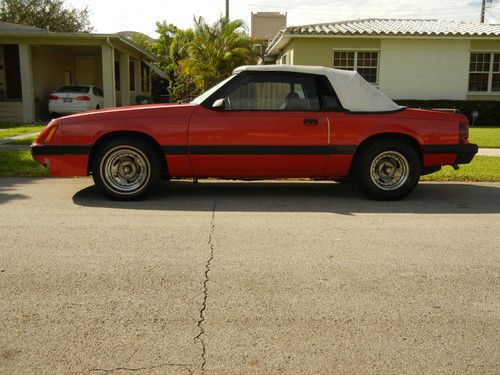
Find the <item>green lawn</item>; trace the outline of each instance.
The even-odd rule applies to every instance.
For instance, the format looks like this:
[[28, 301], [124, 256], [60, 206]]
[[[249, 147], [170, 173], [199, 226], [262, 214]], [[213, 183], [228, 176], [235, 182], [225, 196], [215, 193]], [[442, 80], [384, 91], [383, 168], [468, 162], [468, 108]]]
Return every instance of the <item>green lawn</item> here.
[[450, 166], [445, 166], [439, 171], [435, 173], [421, 177], [421, 181], [471, 181], [496, 182], [500, 181], [500, 157], [476, 156], [470, 164], [459, 165], [460, 169], [456, 171]]
[[0, 139], [8, 138], [19, 135], [33, 133], [42, 131], [46, 125], [38, 124], [26, 124], [4, 123], [0, 123]]
[[32, 136], [25, 138], [11, 141], [11, 142], [6, 143], [9, 145], [30, 145], [36, 140], [37, 136]]
[[32, 157], [30, 151], [24, 151], [20, 152], [0, 152], [0, 177], [26, 176], [39, 177], [48, 175], [47, 170], [38, 164]]
[[479, 147], [490, 148], [500, 148], [500, 127], [480, 127], [474, 128], [474, 127], [469, 129], [470, 133], [469, 134], [469, 139], [471, 143], [475, 143], [479, 145]]

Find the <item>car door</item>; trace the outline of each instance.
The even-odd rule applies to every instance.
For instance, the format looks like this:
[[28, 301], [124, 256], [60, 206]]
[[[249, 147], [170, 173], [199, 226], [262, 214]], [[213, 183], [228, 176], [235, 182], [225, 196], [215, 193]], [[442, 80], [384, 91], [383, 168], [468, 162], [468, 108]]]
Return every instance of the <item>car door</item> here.
[[325, 113], [321, 111], [316, 86], [316, 77], [310, 74], [283, 72], [247, 71], [240, 74], [206, 100], [193, 114], [190, 120], [188, 135], [189, 150], [193, 174], [201, 176], [240, 177], [265, 177], [316, 176], [321, 174], [324, 169], [328, 153], [328, 133]]

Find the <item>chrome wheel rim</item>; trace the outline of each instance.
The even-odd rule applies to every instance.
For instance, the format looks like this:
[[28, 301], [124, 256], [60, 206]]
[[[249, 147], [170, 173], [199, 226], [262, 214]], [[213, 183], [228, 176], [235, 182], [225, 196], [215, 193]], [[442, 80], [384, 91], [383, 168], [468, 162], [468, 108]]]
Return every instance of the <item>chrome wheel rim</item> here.
[[370, 168], [370, 176], [373, 183], [379, 188], [385, 191], [392, 191], [397, 189], [404, 185], [409, 178], [410, 170], [408, 160], [401, 153], [394, 151], [385, 151], [376, 156], [372, 162]]
[[131, 146], [117, 146], [106, 153], [101, 162], [101, 173], [104, 183], [112, 190], [121, 194], [133, 194], [140, 190], [146, 185], [149, 180], [151, 170], [149, 161], [146, 155], [140, 150]]

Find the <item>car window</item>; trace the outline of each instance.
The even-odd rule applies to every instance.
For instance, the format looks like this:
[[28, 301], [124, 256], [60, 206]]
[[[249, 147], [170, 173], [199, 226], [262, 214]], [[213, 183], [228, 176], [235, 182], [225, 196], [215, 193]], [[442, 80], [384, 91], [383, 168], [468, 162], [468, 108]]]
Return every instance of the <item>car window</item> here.
[[95, 87], [93, 89], [93, 94], [97, 96], [101, 96], [102, 98], [103, 94], [102, 90], [99, 89]]
[[247, 75], [244, 79], [239, 80], [237, 85], [233, 86], [224, 96], [226, 98], [225, 109], [229, 111], [319, 111], [320, 107], [314, 76], [302, 74], [284, 74], [255, 73]]
[[85, 94], [89, 92], [90, 87], [88, 86], [63, 86], [56, 91], [59, 93], [80, 93]]
[[342, 110], [342, 108], [331, 86], [331, 85], [326, 77], [322, 76], [323, 77], [318, 77], [316, 81], [320, 99], [320, 105], [322, 110], [327, 112], [336, 111]]

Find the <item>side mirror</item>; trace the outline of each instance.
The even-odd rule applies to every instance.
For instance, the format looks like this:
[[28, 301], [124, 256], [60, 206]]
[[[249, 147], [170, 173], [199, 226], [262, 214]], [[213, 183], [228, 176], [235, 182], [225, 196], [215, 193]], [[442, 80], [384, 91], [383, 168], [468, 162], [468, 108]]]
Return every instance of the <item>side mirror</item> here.
[[218, 110], [224, 110], [225, 108], [225, 99], [221, 98], [222, 99], [218, 99], [213, 103], [212, 108]]

